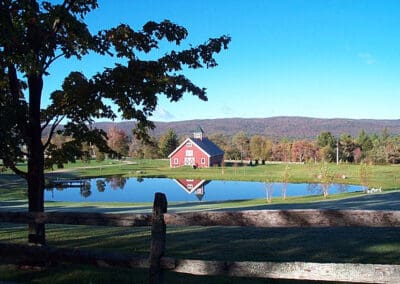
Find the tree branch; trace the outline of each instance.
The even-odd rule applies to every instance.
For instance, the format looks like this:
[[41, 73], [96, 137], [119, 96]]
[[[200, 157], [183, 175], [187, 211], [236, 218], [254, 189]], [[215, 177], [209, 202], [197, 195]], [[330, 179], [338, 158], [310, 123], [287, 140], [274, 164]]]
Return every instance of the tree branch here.
[[55, 121], [51, 127], [47, 140], [43, 146], [45, 150], [49, 145], [50, 143], [55, 131], [57, 127], [65, 117], [65, 115], [61, 115], [63, 116], [58, 116], [55, 120]]
[[48, 119], [41, 128], [42, 133], [43, 131], [50, 123], [52, 119]]
[[[48, 58], [47, 63], [46, 61], [46, 56], [43, 57], [42, 65], [43, 67], [43, 71], [47, 70], [48, 67], [55, 61], [59, 58], [64, 56], [65, 54], [64, 53]], [[53, 37], [51, 38], [55, 38], [55, 35], [58, 31], [61, 23], [60, 18], [56, 18], [53, 23], [52, 27], [52, 31]], [[63, 4], [62, 2], [62, 7], [63, 7], [68, 11], [70, 10], [72, 5], [75, 1], [73, 0], [67, 1], [69, 0], [64, 0]], [[55, 42], [52, 42], [53, 48], [55, 48], [56, 44]]]
[[68, 12], [69, 10], [74, 2], [75, 2], [75, 0], [71, 0], [67, 1], [69, 0], [64, 0], [63, 4], [62, 5]]
[[22, 178], [26, 179], [28, 178], [28, 174], [25, 172], [17, 168], [15, 163], [14, 162], [9, 160], [10, 159], [6, 159], [4, 160], [3, 161], [4, 165], [12, 170], [14, 173]]
[[[8, 77], [9, 79], [10, 89], [15, 107], [17, 107], [20, 93], [20, 87], [16, 69], [14, 65], [9, 61], [7, 59]], [[13, 25], [10, 13], [0, 13], [6, 15], [6, 20], [8, 28], [9, 29], [11, 33], [13, 29]], [[14, 47], [9, 45], [11, 44], [5, 44], [4, 49], [5, 59], [13, 53], [11, 51]]]
[[49, 68], [50, 65], [58, 59], [66, 55], [63, 53], [61, 54], [60, 54], [56, 56], [49, 58], [47, 62], [44, 62], [43, 67], [43, 69], [44, 71], [48, 69], [46, 68]]
[[13, 98], [13, 102], [15, 107], [19, 106], [18, 105], [20, 90], [17, 74], [15, 67], [13, 64], [9, 64], [8, 67], [8, 73], [10, 88], [11, 94]]

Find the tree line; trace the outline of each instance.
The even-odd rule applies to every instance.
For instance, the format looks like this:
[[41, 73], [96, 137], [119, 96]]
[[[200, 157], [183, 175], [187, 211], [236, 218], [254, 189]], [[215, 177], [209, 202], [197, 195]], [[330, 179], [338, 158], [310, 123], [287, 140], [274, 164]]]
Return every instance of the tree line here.
[[337, 162], [357, 163], [364, 162], [378, 164], [384, 164], [388, 163], [395, 164], [400, 163], [400, 136], [390, 136], [386, 128], [379, 134], [369, 135], [362, 129], [357, 137], [344, 133], [337, 137], [328, 131], [321, 132], [315, 139], [302, 139], [298, 140], [283, 138], [278, 140], [260, 135], [255, 135], [249, 136], [243, 131], [237, 133], [230, 138], [220, 134], [214, 134], [210, 136], [210, 139], [225, 151], [225, 159], [234, 159], [232, 160], [245, 159], [287, 162]]
[[[211, 134], [208, 138], [221, 148], [225, 152], [224, 160], [233, 160], [273, 161], [284, 162], [334, 162], [386, 164], [400, 164], [400, 136], [389, 135], [388, 130], [384, 128], [381, 133], [369, 135], [362, 129], [357, 137], [344, 133], [336, 137], [329, 131], [322, 132], [314, 139], [291, 139], [283, 138], [279, 140], [260, 135], [247, 135], [243, 130], [232, 136], [217, 133]], [[143, 159], [167, 158], [187, 137], [179, 137], [172, 128], [168, 130], [158, 138], [153, 136], [147, 141], [132, 138], [123, 130], [113, 126], [107, 131], [108, 145], [113, 151], [107, 155], [114, 158], [129, 157]], [[95, 148], [86, 146], [80, 157], [84, 160], [94, 157], [99, 160], [104, 160], [106, 154]]]

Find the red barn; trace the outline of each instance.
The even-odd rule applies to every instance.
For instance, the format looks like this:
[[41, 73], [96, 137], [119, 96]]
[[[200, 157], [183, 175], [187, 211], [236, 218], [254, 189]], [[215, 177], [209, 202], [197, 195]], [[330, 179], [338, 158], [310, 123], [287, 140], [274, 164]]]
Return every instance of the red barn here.
[[170, 167], [178, 167], [187, 165], [197, 167], [210, 167], [214, 165], [222, 165], [224, 152], [216, 145], [206, 137], [204, 135], [204, 131], [200, 127], [197, 131], [193, 133], [193, 138], [188, 138], [180, 145], [168, 156], [170, 160]]

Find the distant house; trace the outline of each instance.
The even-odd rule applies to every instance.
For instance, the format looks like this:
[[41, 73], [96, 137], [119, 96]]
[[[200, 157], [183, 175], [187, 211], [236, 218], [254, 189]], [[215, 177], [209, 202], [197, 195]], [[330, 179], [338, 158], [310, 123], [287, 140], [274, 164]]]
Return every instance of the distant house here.
[[180, 145], [168, 156], [170, 160], [170, 167], [179, 167], [187, 165], [195, 167], [210, 167], [214, 165], [220, 165], [222, 164], [224, 152], [204, 135], [204, 131], [199, 127], [193, 134], [193, 138], [188, 138]]

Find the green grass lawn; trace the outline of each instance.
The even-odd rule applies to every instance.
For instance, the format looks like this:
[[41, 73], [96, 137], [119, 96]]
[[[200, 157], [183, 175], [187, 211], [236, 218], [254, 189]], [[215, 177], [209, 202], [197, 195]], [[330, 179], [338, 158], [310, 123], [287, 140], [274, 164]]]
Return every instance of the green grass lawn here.
[[[326, 263], [331, 262], [373, 263], [386, 264], [400, 264], [400, 242], [398, 238], [400, 232], [399, 228], [270, 228], [212, 227], [168, 227], [167, 232], [167, 256], [182, 258], [213, 260], [252, 261], [301, 261]], [[48, 245], [62, 247], [72, 247], [110, 251], [145, 254], [149, 254], [150, 234], [150, 228], [125, 228], [48, 225], [47, 230]], [[0, 266], [0, 280], [17, 281], [37, 283], [100, 283], [106, 283], [112, 279], [116, 279], [121, 283], [146, 283], [147, 271], [138, 269], [110, 269], [64, 264], [53, 267], [49, 267], [44, 271], [25, 271], [17, 269], [3, 260]], [[167, 273], [167, 283], [269, 283], [258, 279], [233, 279], [218, 277], [205, 277], [191, 276], [173, 273]], [[0, 228], [0, 241], [22, 243], [26, 241], [27, 230], [25, 225], [3, 224]], [[117, 274], [116, 278], [112, 277]]]

